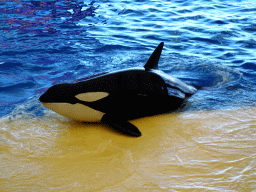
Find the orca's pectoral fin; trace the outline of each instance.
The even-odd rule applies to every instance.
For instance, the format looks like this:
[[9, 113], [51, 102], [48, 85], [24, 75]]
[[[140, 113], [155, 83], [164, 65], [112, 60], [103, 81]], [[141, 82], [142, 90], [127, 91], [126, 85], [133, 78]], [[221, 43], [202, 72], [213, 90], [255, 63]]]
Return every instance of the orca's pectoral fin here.
[[130, 123], [129, 122], [116, 119], [106, 114], [102, 117], [101, 121], [104, 123], [105, 123], [117, 131], [127, 135], [137, 137], [141, 136], [141, 133], [137, 127]]

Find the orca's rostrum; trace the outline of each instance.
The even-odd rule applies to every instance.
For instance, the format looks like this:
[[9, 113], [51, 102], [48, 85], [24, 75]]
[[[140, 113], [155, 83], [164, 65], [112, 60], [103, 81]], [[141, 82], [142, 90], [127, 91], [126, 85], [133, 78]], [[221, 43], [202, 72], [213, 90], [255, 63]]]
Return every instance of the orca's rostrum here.
[[50, 87], [39, 99], [45, 107], [56, 112], [61, 115], [75, 120], [89, 122], [98, 122], [100, 121], [107, 124], [116, 130], [125, 134], [133, 136], [141, 136], [141, 132], [132, 124], [127, 121], [130, 120], [142, 117], [165, 113], [179, 108], [183, 105], [183, 101], [188, 97], [192, 95], [197, 91], [194, 87], [187, 84], [178, 79], [168, 75], [158, 69], [158, 63], [164, 44], [162, 41], [152, 54], [143, 68], [135, 68], [109, 73], [80, 82], [71, 84], [67, 83], [59, 84]]

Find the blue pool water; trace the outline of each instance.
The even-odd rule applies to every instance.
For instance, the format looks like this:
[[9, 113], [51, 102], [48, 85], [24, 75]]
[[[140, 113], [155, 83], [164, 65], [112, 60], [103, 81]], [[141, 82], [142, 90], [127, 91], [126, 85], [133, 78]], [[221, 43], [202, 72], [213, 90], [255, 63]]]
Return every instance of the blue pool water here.
[[31, 111], [36, 115], [40, 115], [42, 109], [36, 98], [52, 85], [63, 82], [70, 82], [102, 72], [108, 72], [133, 67], [143, 66], [156, 46], [163, 41], [165, 44], [159, 64], [159, 68], [169, 74], [179, 78], [188, 83], [203, 87], [194, 96], [189, 99], [188, 104], [185, 110], [213, 110], [227, 108], [234, 108], [255, 105], [256, 91], [256, 0], [230, 0], [226, 1], [220, 0], [174, 0], [150, 1], [146, 0], [122, 1], [107, 0], [97, 1], [82, 0], [50, 1], [4, 0], [0, 2], [0, 117], [10, 114], [16, 106], [21, 111]]

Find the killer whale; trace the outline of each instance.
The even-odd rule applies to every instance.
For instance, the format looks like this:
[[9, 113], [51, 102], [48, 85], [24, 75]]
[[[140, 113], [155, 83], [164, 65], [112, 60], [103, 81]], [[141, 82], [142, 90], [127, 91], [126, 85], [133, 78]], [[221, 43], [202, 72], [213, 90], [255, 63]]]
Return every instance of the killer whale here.
[[189, 85], [178, 79], [168, 75], [158, 69], [158, 63], [164, 44], [162, 41], [152, 54], [143, 68], [134, 68], [108, 73], [79, 82], [75, 83], [66, 83], [54, 85], [48, 89], [45, 93], [41, 95], [39, 99], [45, 107], [58, 113], [64, 116], [75, 120], [89, 122], [102, 122], [107, 124], [111, 127], [118, 131], [131, 136], [141, 136], [140, 130], [128, 121], [137, 118], [154, 115], [167, 112], [178, 109], [184, 105], [184, 100], [194, 94], [198, 90], [194, 87]]

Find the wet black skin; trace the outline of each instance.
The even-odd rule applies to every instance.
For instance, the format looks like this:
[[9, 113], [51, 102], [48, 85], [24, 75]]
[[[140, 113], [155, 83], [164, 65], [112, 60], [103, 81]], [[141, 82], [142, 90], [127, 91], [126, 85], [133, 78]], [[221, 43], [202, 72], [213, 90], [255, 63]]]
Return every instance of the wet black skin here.
[[[51, 102], [77, 104], [75, 103], [80, 103], [107, 114], [111, 114], [118, 119], [127, 120], [135, 119], [141, 117], [153, 115], [170, 111], [177, 109], [183, 105], [183, 99], [168, 95], [168, 86], [161, 77], [153, 73], [138, 69], [134, 69], [130, 70], [113, 73], [73, 84], [61, 84], [55, 85], [48, 89], [39, 99], [42, 102], [50, 103]], [[94, 102], [87, 102], [79, 100], [75, 96], [81, 93], [86, 93], [88, 92], [105, 92], [109, 93], [109, 96]]]
[[[68, 83], [55, 85], [51, 87], [40, 97], [39, 101], [46, 103], [68, 103], [73, 104], [80, 103], [101, 112], [105, 113], [101, 121], [109, 125], [118, 131], [133, 136], [141, 136], [140, 131], [133, 125], [126, 121], [138, 118], [148, 116], [169, 112], [181, 108], [184, 104], [184, 98], [176, 97], [168, 94], [168, 89], [179, 89], [167, 83], [161, 76], [154, 72], [157, 68], [158, 61], [164, 44], [162, 42], [153, 53], [144, 68], [140, 69], [130, 69], [107, 74], [80, 82], [69, 84]], [[88, 92], [106, 92], [110, 94], [108, 96], [93, 102], [88, 102], [79, 100], [75, 96], [82, 93], [86, 93]], [[185, 93], [187, 98], [192, 94]]]

